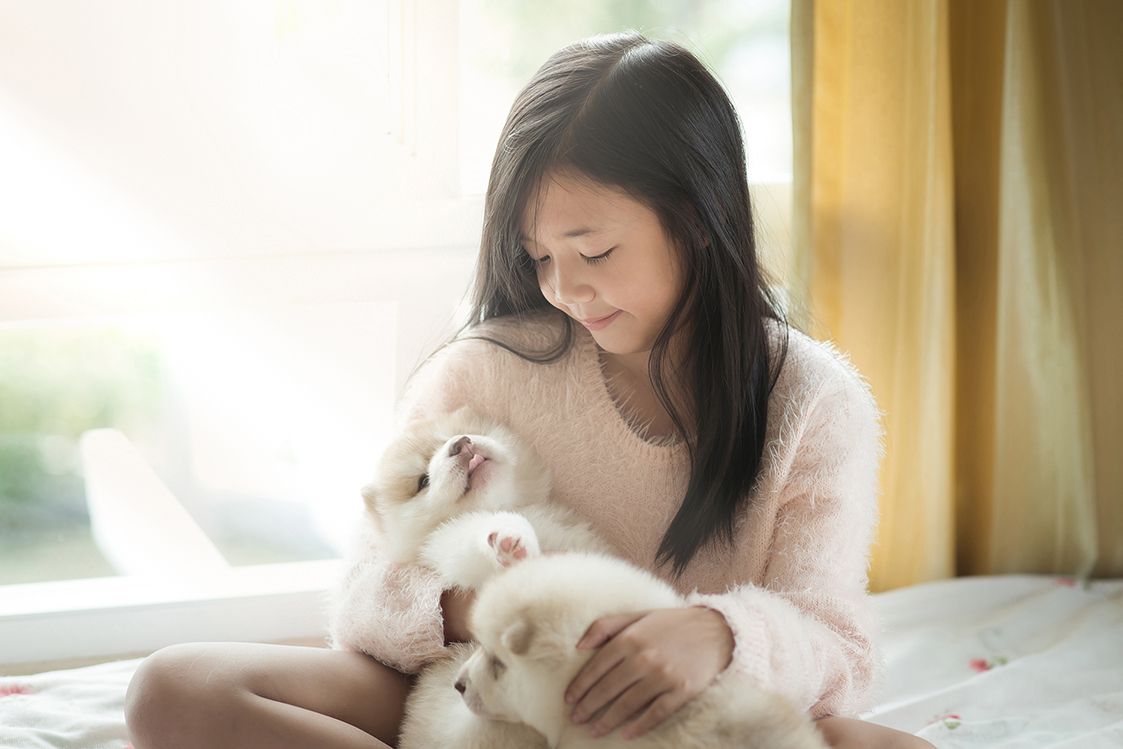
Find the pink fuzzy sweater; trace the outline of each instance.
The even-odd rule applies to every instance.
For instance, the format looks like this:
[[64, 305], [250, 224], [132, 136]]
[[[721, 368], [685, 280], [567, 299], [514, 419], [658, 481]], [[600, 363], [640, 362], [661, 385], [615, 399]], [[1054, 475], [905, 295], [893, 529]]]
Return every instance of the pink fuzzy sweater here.
[[[663, 577], [695, 603], [721, 611], [734, 633], [735, 647], [731, 667], [770, 691], [782, 693], [814, 716], [855, 714], [865, 707], [877, 673], [876, 618], [866, 591], [867, 555], [876, 518], [876, 475], [881, 453], [878, 411], [864, 380], [831, 348], [791, 330], [786, 361], [769, 401], [767, 441], [760, 477], [747, 510], [735, 522], [733, 548], [720, 543], [703, 546], [679, 579], [653, 564], [656, 550], [684, 495], [689, 469], [686, 448], [680, 443], [661, 444], [643, 439], [622, 415], [605, 385], [595, 341], [581, 329], [573, 349], [557, 363], [535, 365], [483, 340], [463, 340], [450, 344], [429, 361], [413, 382], [400, 415], [409, 420], [468, 406], [505, 424], [534, 445], [553, 473], [553, 499], [583, 515], [622, 557]], [[384, 559], [372, 532], [363, 540], [359, 556], [335, 591], [330, 626], [335, 647], [363, 651], [402, 671], [413, 672], [444, 652], [440, 583], [427, 569], [394, 567]], [[557, 318], [546, 315], [518, 326], [509, 321], [489, 323], [489, 334], [543, 351], [557, 337]]]

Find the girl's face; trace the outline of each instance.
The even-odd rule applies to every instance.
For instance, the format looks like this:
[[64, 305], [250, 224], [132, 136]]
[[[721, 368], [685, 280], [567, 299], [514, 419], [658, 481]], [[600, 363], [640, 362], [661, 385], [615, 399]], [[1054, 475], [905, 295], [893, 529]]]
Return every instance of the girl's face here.
[[530, 203], [520, 226], [524, 248], [536, 266], [540, 289], [550, 303], [587, 328], [602, 350], [615, 355], [648, 354], [682, 293], [683, 275], [678, 252], [654, 211], [620, 191], [573, 175], [557, 173], [545, 176], [536, 203]]

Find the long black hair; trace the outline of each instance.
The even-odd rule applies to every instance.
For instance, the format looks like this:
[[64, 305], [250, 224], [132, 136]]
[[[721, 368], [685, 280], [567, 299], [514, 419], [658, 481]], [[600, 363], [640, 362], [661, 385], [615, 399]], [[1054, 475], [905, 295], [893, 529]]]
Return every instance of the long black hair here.
[[[661, 541], [655, 562], [671, 562], [680, 575], [701, 546], [715, 539], [732, 543], [734, 516], [749, 496], [760, 469], [764, 446], [768, 398], [786, 351], [786, 336], [776, 361], [771, 362], [765, 319], [781, 319], [758, 266], [739, 118], [723, 88], [703, 64], [682, 47], [632, 32], [584, 39], [555, 53], [517, 96], [501, 136], [491, 170], [469, 327], [495, 317], [521, 314], [549, 306], [519, 237], [522, 215], [548, 175], [566, 171], [619, 190], [652, 209], [681, 254], [685, 275], [683, 292], [653, 348], [649, 368], [654, 390], [690, 450], [691, 474], [683, 503]], [[573, 323], [566, 317], [562, 337], [550, 352], [515, 352], [537, 362], [562, 357], [575, 340]], [[683, 324], [688, 362], [673, 362], [668, 355], [670, 340]]]

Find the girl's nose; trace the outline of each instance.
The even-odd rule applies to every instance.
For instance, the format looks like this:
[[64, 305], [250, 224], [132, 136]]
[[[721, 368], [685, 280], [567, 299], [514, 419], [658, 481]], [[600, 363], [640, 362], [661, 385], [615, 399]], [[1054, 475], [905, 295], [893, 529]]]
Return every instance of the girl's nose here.
[[549, 284], [555, 301], [561, 304], [587, 303], [593, 300], [595, 296], [595, 291], [592, 286], [576, 274], [565, 272], [561, 269], [555, 269]]

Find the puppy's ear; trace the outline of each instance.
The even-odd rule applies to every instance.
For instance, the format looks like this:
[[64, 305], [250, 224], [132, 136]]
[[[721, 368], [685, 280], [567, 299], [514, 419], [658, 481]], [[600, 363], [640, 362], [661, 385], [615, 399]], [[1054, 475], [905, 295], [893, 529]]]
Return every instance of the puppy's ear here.
[[446, 431], [475, 434], [484, 434], [492, 430], [492, 425], [469, 406], [462, 406], [450, 415], [446, 423]]
[[480, 418], [476, 412], [469, 406], [462, 406], [453, 413], [451, 418], [458, 422], [467, 422], [472, 423], [478, 421]]
[[366, 506], [371, 513], [376, 517], [381, 517], [377, 507], [377, 492], [373, 483], [368, 483], [362, 487], [360, 492]]
[[525, 616], [521, 616], [510, 624], [500, 637], [500, 643], [508, 650], [516, 656], [525, 656], [530, 649], [535, 633], [535, 624]]
[[559, 658], [565, 654], [565, 645], [559, 633], [550, 627], [548, 623], [530, 616], [528, 612], [524, 613], [510, 623], [500, 636], [500, 644], [516, 656], [533, 660]]

